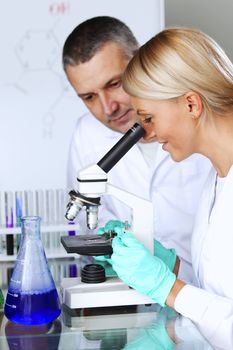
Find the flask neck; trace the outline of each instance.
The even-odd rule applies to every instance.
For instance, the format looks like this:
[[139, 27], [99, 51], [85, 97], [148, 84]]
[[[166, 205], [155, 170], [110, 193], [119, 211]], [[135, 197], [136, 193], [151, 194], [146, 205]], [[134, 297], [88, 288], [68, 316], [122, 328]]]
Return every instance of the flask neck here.
[[22, 234], [23, 238], [34, 239], [40, 239], [40, 228], [41, 218], [38, 216], [24, 216], [26, 217], [22, 217], [21, 221], [22, 229]]

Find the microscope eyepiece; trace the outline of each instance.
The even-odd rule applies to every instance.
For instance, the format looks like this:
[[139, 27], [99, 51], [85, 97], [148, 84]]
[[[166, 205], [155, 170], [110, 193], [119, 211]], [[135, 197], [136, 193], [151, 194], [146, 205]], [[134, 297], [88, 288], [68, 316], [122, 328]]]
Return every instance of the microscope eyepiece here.
[[141, 125], [137, 123], [135, 123], [125, 134], [110, 150], [97, 164], [101, 169], [108, 173], [123, 156], [142, 138], [145, 132], [145, 131]]

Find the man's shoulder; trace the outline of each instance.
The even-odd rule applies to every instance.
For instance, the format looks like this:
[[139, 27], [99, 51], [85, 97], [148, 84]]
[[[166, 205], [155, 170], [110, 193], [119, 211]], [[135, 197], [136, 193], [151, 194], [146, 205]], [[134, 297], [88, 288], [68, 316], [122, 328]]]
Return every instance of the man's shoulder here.
[[119, 138], [119, 134], [108, 128], [103, 124], [96, 119], [92, 114], [87, 113], [78, 118], [75, 128], [73, 132], [71, 144], [71, 148], [75, 147], [84, 151], [82, 152], [88, 152], [97, 153], [101, 155], [107, 152]]
[[94, 132], [97, 135], [102, 135], [102, 137], [106, 135], [106, 136], [110, 134], [111, 134], [111, 130], [110, 130], [93, 116], [90, 112], [85, 113], [85, 114], [78, 118], [75, 128], [75, 132], [83, 132], [86, 134], [93, 135]]

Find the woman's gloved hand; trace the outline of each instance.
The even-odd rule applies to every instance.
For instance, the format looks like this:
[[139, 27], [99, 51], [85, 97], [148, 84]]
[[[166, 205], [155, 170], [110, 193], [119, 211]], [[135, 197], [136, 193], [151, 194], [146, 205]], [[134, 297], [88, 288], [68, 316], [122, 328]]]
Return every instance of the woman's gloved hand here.
[[[156, 256], [162, 260], [169, 268], [172, 272], [174, 268], [176, 261], [176, 254], [175, 249], [168, 249], [164, 247], [156, 240], [154, 240], [154, 256]], [[109, 220], [104, 227], [99, 228], [98, 233], [98, 234], [102, 234], [109, 231], [122, 232], [124, 232], [126, 228], [126, 223], [122, 222], [118, 220]], [[95, 257], [95, 260], [103, 262], [107, 261], [107, 262], [111, 264], [111, 260], [109, 256], [97, 256], [99, 257]], [[131, 228], [129, 223], [127, 228]]]
[[117, 220], [111, 220], [107, 222], [105, 226], [99, 229], [98, 232], [99, 233], [101, 234], [101, 232], [104, 233], [104, 232], [113, 231], [116, 229], [114, 228], [120, 228], [125, 229], [127, 224], [129, 228], [131, 226], [128, 223]]
[[171, 350], [175, 349], [175, 344], [169, 336], [164, 325], [162, 324], [155, 324], [150, 327], [151, 328], [146, 328], [141, 331], [139, 336], [135, 339], [127, 344], [123, 349], [126, 350], [140, 350], [144, 349], [157, 350]]
[[119, 277], [121, 279], [128, 285], [134, 288], [143, 294], [147, 295], [162, 306], [165, 306], [165, 302], [170, 291], [176, 280], [176, 276], [162, 260], [155, 256], [152, 256], [150, 252], [146, 249], [144, 245], [137, 240], [131, 233], [126, 233], [118, 232], [118, 235], [112, 240], [113, 253], [111, 257], [112, 267]]
[[[101, 255], [99, 256], [94, 256], [95, 261], [99, 264], [100, 264], [104, 267], [106, 276], [110, 276], [112, 277], [117, 276], [116, 272], [112, 269], [111, 262], [111, 256], [109, 255]], [[118, 220], [109, 220], [104, 227], [99, 228], [97, 234], [104, 234], [104, 233], [109, 231], [113, 231], [117, 230], [119, 232], [124, 232], [126, 225], [125, 223]]]
[[169, 268], [172, 272], [173, 271], [176, 263], [176, 259], [177, 257], [175, 249], [168, 249], [163, 246], [159, 241], [155, 240], [154, 241], [154, 256], [156, 256], [162, 260]]
[[[107, 222], [105, 226], [98, 229], [97, 234], [103, 234], [106, 232], [111, 231], [115, 231], [117, 227], [118, 232], [124, 232], [125, 227], [126, 225], [125, 223], [118, 220], [111, 220]], [[94, 259], [98, 262], [106, 262], [110, 264], [111, 264], [111, 257], [108, 255], [101, 255], [99, 256], [95, 256]], [[130, 225], [129, 226], [130, 228]]]
[[171, 329], [171, 334], [175, 336], [175, 330], [173, 325], [175, 320], [179, 315], [173, 310], [169, 308], [165, 307], [158, 313], [157, 313], [155, 321], [149, 326], [141, 330], [138, 336], [127, 344], [124, 348], [124, 350], [136, 350], [147, 349], [154, 350], [152, 349], [159, 350], [171, 350], [175, 349], [176, 345], [175, 343], [175, 339], [171, 339], [166, 328]]

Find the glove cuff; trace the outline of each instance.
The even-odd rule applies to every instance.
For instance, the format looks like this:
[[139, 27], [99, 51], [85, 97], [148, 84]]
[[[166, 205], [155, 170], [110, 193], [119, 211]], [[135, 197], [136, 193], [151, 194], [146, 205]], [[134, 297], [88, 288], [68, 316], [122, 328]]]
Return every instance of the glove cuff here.
[[165, 303], [168, 296], [176, 280], [176, 275], [172, 272], [171, 271], [165, 263], [156, 257], [153, 258], [158, 261], [157, 262], [156, 266], [157, 264], [156, 270], [157, 268], [157, 276], [155, 281], [154, 279], [154, 287], [146, 294], [149, 296], [163, 307], [166, 306]]
[[175, 249], [168, 249], [166, 248], [156, 240], [154, 240], [154, 256], [156, 256], [162, 260], [169, 268], [172, 272], [173, 271], [176, 263], [176, 253]]

